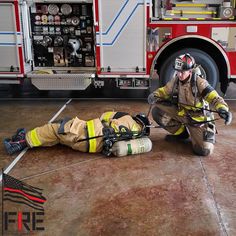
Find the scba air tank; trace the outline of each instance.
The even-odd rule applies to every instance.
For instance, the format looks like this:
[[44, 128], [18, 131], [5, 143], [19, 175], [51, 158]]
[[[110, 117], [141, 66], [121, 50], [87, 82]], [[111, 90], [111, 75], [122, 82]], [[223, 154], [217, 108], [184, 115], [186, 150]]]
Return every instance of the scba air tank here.
[[112, 147], [112, 151], [113, 155], [118, 156], [123, 156], [136, 154], [145, 153], [151, 151], [152, 147], [152, 143], [150, 139], [147, 137], [143, 137], [141, 138], [133, 139], [125, 141], [119, 141], [115, 143], [114, 144]]

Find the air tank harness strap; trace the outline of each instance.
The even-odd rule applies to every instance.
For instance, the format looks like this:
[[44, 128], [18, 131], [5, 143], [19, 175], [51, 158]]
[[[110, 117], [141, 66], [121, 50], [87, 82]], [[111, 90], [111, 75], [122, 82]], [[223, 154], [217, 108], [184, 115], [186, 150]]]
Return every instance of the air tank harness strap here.
[[[70, 120], [72, 119], [68, 117], [63, 118], [65, 119], [59, 120], [58, 124], [59, 122], [60, 124], [58, 131], [58, 134], [65, 134], [65, 132], [64, 128], [66, 123]], [[55, 123], [57, 123], [56, 121]]]

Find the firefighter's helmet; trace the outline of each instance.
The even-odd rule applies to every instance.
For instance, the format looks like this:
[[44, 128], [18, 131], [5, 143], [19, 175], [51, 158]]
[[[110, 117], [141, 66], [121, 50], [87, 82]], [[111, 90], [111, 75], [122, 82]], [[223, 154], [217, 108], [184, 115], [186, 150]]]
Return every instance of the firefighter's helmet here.
[[183, 54], [179, 56], [175, 59], [174, 69], [178, 71], [186, 71], [194, 68], [195, 64], [195, 60], [190, 54], [186, 53], [187, 54]]
[[143, 134], [147, 136], [149, 136], [150, 132], [150, 127], [146, 127], [150, 125], [150, 122], [147, 116], [143, 113], [140, 113], [138, 114], [134, 117], [133, 118], [135, 121], [142, 125], [143, 129]]

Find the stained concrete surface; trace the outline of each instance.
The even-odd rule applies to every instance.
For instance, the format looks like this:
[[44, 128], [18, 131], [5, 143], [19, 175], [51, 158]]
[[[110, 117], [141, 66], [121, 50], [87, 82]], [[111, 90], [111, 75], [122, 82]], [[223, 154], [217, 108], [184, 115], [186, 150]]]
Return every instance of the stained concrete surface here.
[[[136, 235], [193, 235], [197, 236], [214, 235], [236, 235], [236, 161], [234, 151], [234, 144], [236, 140], [236, 119], [231, 126], [225, 126], [222, 121], [217, 121], [218, 133], [214, 153], [208, 157], [200, 157], [193, 155], [190, 143], [169, 143], [164, 140], [166, 132], [160, 129], [152, 129], [150, 136], [153, 142], [153, 150], [149, 153], [118, 158], [106, 158], [100, 154], [92, 154], [80, 153], [59, 145], [51, 148], [36, 148], [28, 151], [11, 171], [11, 175], [33, 186], [42, 188], [47, 201], [44, 205], [45, 213], [43, 220], [44, 231], [38, 232], [31, 232], [32, 235], [95, 235]], [[0, 131], [0, 138], [11, 136], [17, 127], [25, 127], [29, 129], [49, 121], [66, 101], [31, 101], [19, 101], [1, 102]], [[117, 101], [75, 100], [68, 104], [66, 108], [59, 117], [78, 115], [80, 119], [89, 119], [97, 117], [106, 110], [120, 110], [132, 113], [147, 112], [149, 108], [145, 101]], [[11, 163], [15, 156], [11, 157], [5, 154], [2, 146], [0, 146], [0, 166], [5, 168]], [[8, 202], [4, 208], [8, 210], [17, 209], [22, 210], [22, 206]], [[236, 102], [229, 102], [229, 103], [236, 118]], [[22, 235], [16, 232], [3, 232], [7, 235]], [[15, 110], [19, 110], [20, 114], [16, 116]], [[24, 205], [23, 210], [29, 210]]]
[[[18, 128], [26, 127], [28, 130], [34, 128], [35, 126], [42, 125], [48, 122], [52, 118], [56, 111], [60, 109], [67, 100], [43, 101], [38, 100], [33, 102], [29, 101], [0, 101], [0, 141], [2, 145], [4, 138], [12, 136]], [[0, 152], [0, 167], [6, 167], [13, 160], [16, 155], [9, 157], [1, 145]]]

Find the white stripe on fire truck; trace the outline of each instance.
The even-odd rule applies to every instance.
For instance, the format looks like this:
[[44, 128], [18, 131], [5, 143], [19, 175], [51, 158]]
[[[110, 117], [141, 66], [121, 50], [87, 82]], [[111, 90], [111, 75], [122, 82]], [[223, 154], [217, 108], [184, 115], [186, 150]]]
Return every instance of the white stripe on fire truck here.
[[17, 33], [17, 34], [9, 32], [0, 32], [0, 46], [9, 46], [22, 45], [22, 37], [21, 33]]
[[20, 32], [6, 31], [0, 31], [0, 36], [1, 34], [4, 35], [15, 35], [15, 34], [19, 35], [23, 34]]

